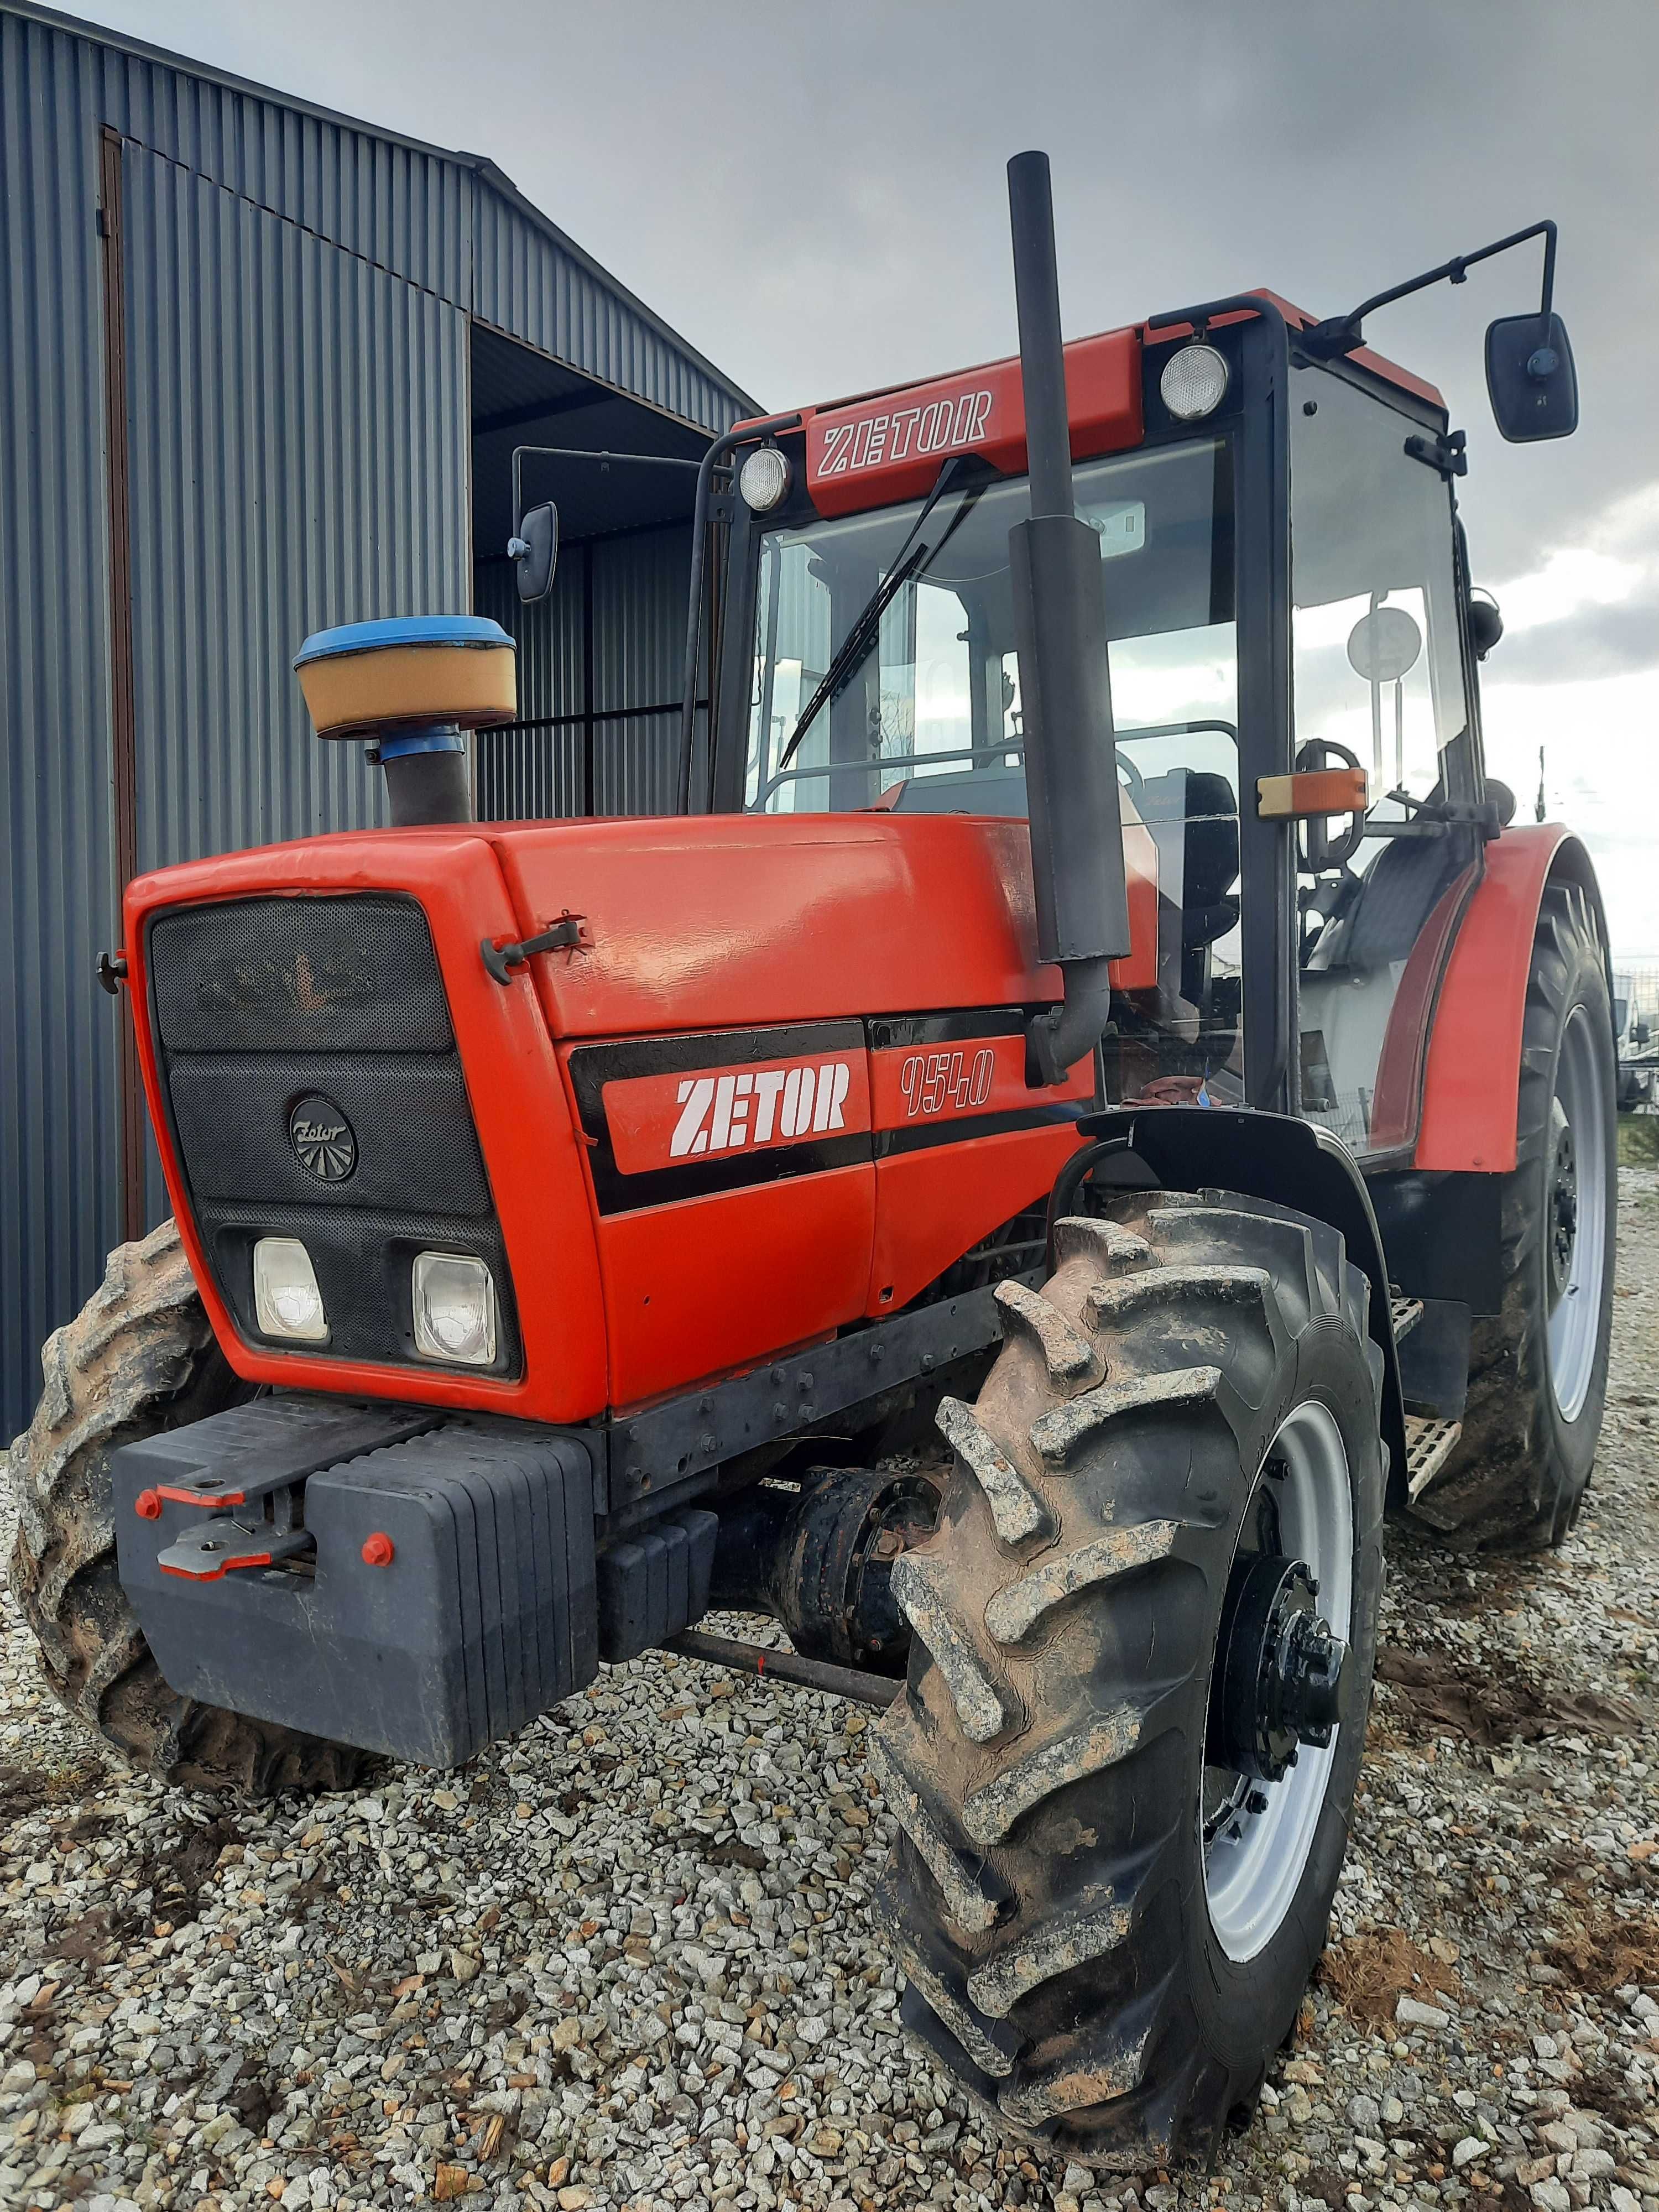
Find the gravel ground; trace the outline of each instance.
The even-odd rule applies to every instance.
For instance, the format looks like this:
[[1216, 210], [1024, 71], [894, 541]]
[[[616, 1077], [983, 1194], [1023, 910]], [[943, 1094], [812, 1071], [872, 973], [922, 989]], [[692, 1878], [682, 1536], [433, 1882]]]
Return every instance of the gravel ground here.
[[1659, 1710], [1659, 1174], [1626, 1171], [1610, 1419], [1589, 1504], [1567, 1547], [1545, 1561], [1472, 1565], [1406, 1533], [1393, 1535], [1383, 1673], [1332, 1948], [1255, 2120], [1206, 2177], [1101, 2178], [989, 2140], [959, 2095], [904, 2041], [870, 1894], [893, 1830], [866, 1765], [867, 1717], [838, 1702], [656, 1656], [619, 1670], [459, 1777], [392, 1771], [371, 1791], [256, 1809], [204, 1802], [131, 1778], [79, 1734], [39, 1686], [30, 1642], [6, 1599], [0, 1716], [0, 2206], [389, 2206], [476, 2194], [495, 2207], [822, 2207], [1052, 2205], [1059, 2212], [1492, 2203], [1495, 2212], [1659, 2212], [1659, 1796], [1646, 1756]]

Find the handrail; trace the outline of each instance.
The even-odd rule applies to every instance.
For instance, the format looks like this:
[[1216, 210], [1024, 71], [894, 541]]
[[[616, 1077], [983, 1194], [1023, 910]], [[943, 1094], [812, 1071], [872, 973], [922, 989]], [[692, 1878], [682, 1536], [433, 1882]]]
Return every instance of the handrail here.
[[[744, 811], [761, 811], [772, 793], [786, 781], [826, 777], [836, 773], [868, 771], [908, 762], [932, 766], [945, 761], [988, 759], [1024, 751], [1024, 736], [1014, 736], [986, 746], [954, 750], [949, 752], [903, 755], [860, 763], [838, 762], [810, 768], [779, 769]], [[1237, 726], [1219, 718], [1206, 718], [1190, 721], [1128, 727], [1116, 732], [1119, 742], [1218, 731], [1238, 743]]]

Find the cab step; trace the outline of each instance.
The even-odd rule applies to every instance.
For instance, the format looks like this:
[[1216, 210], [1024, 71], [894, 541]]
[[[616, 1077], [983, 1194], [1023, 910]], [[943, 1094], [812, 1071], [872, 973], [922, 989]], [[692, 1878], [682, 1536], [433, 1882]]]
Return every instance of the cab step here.
[[1404, 1340], [1423, 1318], [1424, 1306], [1422, 1299], [1395, 1296], [1390, 1299], [1391, 1319], [1396, 1343]]
[[1443, 1468], [1462, 1436], [1462, 1425], [1460, 1421], [1409, 1414], [1405, 1419], [1408, 1495], [1413, 1502], [1429, 1488]]

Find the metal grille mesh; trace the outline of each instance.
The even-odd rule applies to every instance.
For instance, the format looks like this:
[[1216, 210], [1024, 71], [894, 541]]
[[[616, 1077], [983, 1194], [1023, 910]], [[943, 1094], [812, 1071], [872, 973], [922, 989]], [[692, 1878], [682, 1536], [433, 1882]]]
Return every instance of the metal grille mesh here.
[[428, 1053], [444, 1050], [453, 1042], [449, 1018], [425, 917], [414, 900], [392, 895], [276, 897], [217, 902], [163, 913], [150, 927], [148, 954], [161, 1042], [173, 1052], [296, 1051]]

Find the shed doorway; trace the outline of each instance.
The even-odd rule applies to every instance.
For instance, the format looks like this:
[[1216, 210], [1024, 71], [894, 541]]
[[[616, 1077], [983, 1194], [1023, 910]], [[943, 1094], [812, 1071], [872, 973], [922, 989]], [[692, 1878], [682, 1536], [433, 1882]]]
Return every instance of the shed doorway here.
[[[690, 467], [606, 466], [598, 455], [625, 453], [696, 462], [708, 446], [708, 433], [588, 377], [475, 320], [471, 333], [474, 609], [507, 628], [518, 645], [520, 720], [479, 733], [476, 744], [477, 812], [485, 820], [672, 812], [676, 802], [684, 629], [696, 475]], [[512, 528], [512, 457], [519, 446], [573, 449], [556, 455], [526, 454], [520, 467], [526, 506], [551, 498], [559, 508], [561, 544], [554, 592], [544, 602], [522, 606], [505, 550]]]

